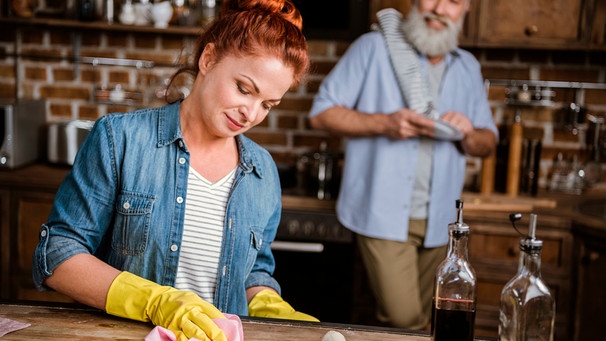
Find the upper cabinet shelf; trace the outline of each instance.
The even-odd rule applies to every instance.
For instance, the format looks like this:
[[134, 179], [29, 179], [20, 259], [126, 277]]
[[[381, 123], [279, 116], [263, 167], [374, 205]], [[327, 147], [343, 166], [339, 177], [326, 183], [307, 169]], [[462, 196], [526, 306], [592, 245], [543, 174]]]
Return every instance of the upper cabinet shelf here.
[[128, 25], [117, 23], [106, 23], [102, 21], [96, 21], [88, 22], [75, 20], [42, 18], [30, 18], [26, 19], [20, 18], [11, 18], [4, 17], [0, 19], [0, 24], [4, 25], [24, 27], [30, 26], [35, 27], [65, 29], [96, 30], [126, 32], [164, 34], [197, 36], [201, 32], [201, 27], [170, 26], [163, 28], [157, 28], [151, 25], [144, 26], [136, 25]]
[[[460, 43], [462, 47], [503, 48], [573, 50], [606, 50], [606, 1], [602, 0], [473, 0], [471, 4], [471, 8], [460, 36]], [[408, 11], [412, 5], [412, 0], [372, 0], [371, 10], [375, 11], [382, 8], [394, 7], [404, 12]]]

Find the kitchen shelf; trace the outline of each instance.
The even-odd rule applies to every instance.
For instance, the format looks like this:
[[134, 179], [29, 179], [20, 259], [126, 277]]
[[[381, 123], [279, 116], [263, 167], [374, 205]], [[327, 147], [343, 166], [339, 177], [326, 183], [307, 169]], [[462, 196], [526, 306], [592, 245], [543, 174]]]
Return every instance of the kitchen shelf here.
[[2, 17], [0, 20], [0, 25], [13, 27], [54, 28], [76, 30], [103, 31], [128, 32], [131, 33], [149, 33], [175, 35], [181, 35], [198, 36], [203, 28], [197, 27], [175, 26], [169, 26], [165, 28], [157, 28], [152, 25], [127, 25], [119, 23], [108, 23], [101, 21], [94, 21], [90, 22], [65, 19], [41, 18], [22, 18]]

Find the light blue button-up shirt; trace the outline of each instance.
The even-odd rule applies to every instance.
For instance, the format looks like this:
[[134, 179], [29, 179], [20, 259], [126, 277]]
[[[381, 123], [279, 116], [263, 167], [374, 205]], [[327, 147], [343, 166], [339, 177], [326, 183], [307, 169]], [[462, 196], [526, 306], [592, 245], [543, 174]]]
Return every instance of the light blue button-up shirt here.
[[[120, 270], [125, 270], [163, 285], [174, 286], [182, 235], [190, 155], [182, 136], [179, 114], [180, 102], [159, 108], [145, 109], [131, 113], [107, 115], [99, 119], [81, 147], [73, 166], [58, 190], [50, 216], [40, 231], [40, 240], [34, 254], [33, 275], [38, 290], [48, 289], [42, 283], [65, 260], [79, 253], [92, 254]], [[260, 285], [281, 289], [272, 276], [275, 263], [270, 248], [278, 227], [281, 210], [280, 184], [276, 166], [268, 152], [242, 135], [237, 137], [240, 159], [227, 207], [223, 239], [214, 304], [223, 312], [241, 315], [248, 315], [245, 291], [248, 287]]]
[[[400, 241], [407, 240], [412, 194], [416, 174], [419, 139], [393, 140], [387, 137], [347, 138], [346, 143], [344, 171], [337, 204], [337, 214], [341, 223], [352, 231], [369, 237]], [[342, 106], [369, 114], [394, 112], [407, 106], [395, 77], [383, 36], [378, 32], [370, 32], [357, 39], [324, 80], [316, 97], [309, 115], [314, 116], [333, 106]], [[455, 201], [460, 198], [464, 181], [466, 158], [453, 142], [436, 141], [434, 146], [428, 219], [425, 247], [433, 247], [446, 244], [448, 240], [448, 224], [456, 219]], [[440, 90], [440, 96], [436, 110], [442, 114], [447, 111], [458, 111], [466, 115], [476, 128], [487, 128], [498, 134], [487, 99], [479, 62], [469, 52], [458, 49], [445, 57], [446, 67]], [[428, 59], [421, 57], [421, 69], [427, 74]]]

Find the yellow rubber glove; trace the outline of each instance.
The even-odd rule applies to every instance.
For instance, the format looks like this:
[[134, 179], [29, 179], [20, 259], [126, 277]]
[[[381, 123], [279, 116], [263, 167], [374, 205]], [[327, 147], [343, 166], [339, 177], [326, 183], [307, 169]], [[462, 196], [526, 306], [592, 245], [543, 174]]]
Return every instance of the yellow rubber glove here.
[[179, 290], [169, 286], [163, 286], [128, 272], [122, 272], [112, 283], [109, 290], [106, 303], [106, 310], [109, 314], [145, 322], [151, 322], [155, 325], [164, 327], [174, 332], [179, 340], [187, 340], [194, 337], [204, 341], [227, 341], [223, 331], [211, 319], [226, 317], [215, 307], [192, 292]]
[[263, 289], [252, 298], [248, 306], [248, 311], [250, 316], [259, 317], [263, 317], [283, 319], [319, 322], [318, 318], [297, 311], [279, 295], [275, 291], [268, 289]]

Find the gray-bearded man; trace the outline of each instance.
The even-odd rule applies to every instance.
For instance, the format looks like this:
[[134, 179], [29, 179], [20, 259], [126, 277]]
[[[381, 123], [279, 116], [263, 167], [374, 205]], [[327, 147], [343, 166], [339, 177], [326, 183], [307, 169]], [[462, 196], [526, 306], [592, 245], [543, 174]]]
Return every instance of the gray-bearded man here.
[[346, 137], [345, 162], [340, 194], [337, 203], [337, 215], [343, 225], [356, 233], [357, 241], [377, 303], [377, 319], [387, 325], [410, 329], [426, 329], [430, 323], [432, 293], [435, 270], [445, 255], [449, 224], [456, 219], [455, 202], [462, 192], [467, 155], [483, 157], [494, 152], [498, 135], [487, 98], [479, 63], [470, 53], [457, 47], [457, 39], [471, 0], [417, 0], [407, 18], [398, 25], [398, 36], [414, 49], [412, 62], [416, 64], [436, 118], [411, 108], [410, 101], [403, 95], [392, 64], [411, 65], [411, 60], [390, 55], [383, 31], [373, 31], [358, 38], [322, 83], [309, 115], [312, 127]]

